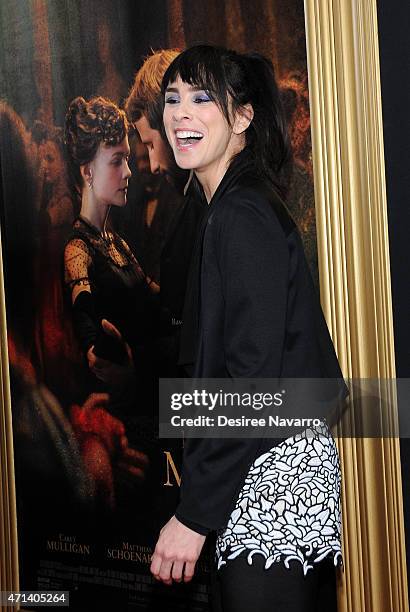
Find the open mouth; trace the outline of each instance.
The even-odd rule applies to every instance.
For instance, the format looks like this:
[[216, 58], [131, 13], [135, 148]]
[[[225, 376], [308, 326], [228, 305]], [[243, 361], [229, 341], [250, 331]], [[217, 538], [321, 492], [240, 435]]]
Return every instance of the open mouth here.
[[177, 144], [181, 146], [187, 146], [185, 145], [195, 144], [200, 141], [203, 137], [202, 133], [196, 131], [186, 130], [176, 130], [175, 132]]

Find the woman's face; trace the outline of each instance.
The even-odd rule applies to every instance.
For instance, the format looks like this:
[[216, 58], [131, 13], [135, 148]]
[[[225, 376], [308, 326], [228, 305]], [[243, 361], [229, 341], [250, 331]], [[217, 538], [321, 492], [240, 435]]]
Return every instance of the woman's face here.
[[165, 95], [165, 104], [163, 117], [166, 134], [172, 148], [177, 165], [184, 169], [193, 169], [199, 177], [203, 175], [212, 175], [221, 171], [225, 171], [228, 166], [232, 151], [232, 130], [223, 114], [215, 102], [211, 100], [206, 92], [184, 82], [179, 77], [175, 82], [169, 83]]
[[57, 182], [63, 175], [64, 171], [64, 163], [58, 147], [53, 141], [49, 140], [40, 144], [39, 149], [39, 153], [41, 161], [41, 169], [46, 183], [53, 184]]
[[100, 145], [94, 158], [89, 165], [89, 171], [91, 172], [92, 188], [93, 194], [97, 202], [104, 205], [124, 206], [126, 204], [128, 183], [131, 173], [128, 163], [130, 151], [127, 135], [120, 144], [113, 146], [108, 146], [103, 143]]

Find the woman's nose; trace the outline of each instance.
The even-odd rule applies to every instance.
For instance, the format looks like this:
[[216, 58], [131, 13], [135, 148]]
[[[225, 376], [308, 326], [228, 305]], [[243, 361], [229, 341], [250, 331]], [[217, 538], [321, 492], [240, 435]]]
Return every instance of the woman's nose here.
[[188, 103], [187, 103], [182, 100], [181, 101], [178, 105], [177, 104], [173, 110], [173, 117], [175, 121], [180, 121], [184, 119], [191, 119], [192, 117], [192, 113]]
[[125, 167], [124, 171], [125, 177], [123, 178], [127, 178], [127, 179], [131, 177], [132, 173], [130, 169], [129, 165], [127, 161], [125, 161]]

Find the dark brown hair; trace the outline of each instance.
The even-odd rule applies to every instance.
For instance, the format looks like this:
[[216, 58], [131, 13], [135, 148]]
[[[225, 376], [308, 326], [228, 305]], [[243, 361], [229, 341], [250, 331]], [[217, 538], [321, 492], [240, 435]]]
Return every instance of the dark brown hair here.
[[67, 149], [71, 177], [77, 190], [81, 192], [83, 183], [79, 167], [93, 160], [101, 143], [109, 146], [115, 146], [121, 143], [128, 131], [128, 123], [125, 112], [108, 99], [101, 97], [94, 97], [88, 101], [81, 97], [77, 97], [70, 102], [65, 121], [64, 139]]

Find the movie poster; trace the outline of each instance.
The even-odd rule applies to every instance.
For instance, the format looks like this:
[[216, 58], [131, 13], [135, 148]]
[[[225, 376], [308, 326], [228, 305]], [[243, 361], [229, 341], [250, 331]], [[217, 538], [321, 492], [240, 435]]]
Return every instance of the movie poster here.
[[156, 434], [156, 379], [165, 344], [159, 321], [155, 323], [161, 284], [160, 253], [182, 198], [163, 176], [150, 174], [147, 152], [135, 135], [130, 137], [132, 174], [125, 208], [111, 212], [111, 228], [124, 239], [158, 292], [153, 292], [152, 311], [135, 317], [135, 324], [150, 330], [149, 350], [135, 366], [144, 385], [131, 392], [121, 377], [116, 387], [107, 389], [93, 377], [76, 335], [71, 301], [65, 278], [63, 254], [80, 206], [70, 186], [62, 133], [67, 106], [74, 97], [104, 96], [121, 106], [145, 57], [153, 50], [187, 46], [199, 42], [221, 44], [242, 51], [255, 50], [268, 56], [274, 63], [283, 98], [294, 154], [294, 168], [288, 204], [302, 234], [314, 277], [317, 273], [313, 186], [303, 1], [297, 0], [214, 1], [166, 0], [2, 0], [0, 7], [1, 46], [0, 75], [1, 228], [3, 249], [15, 457], [21, 590], [69, 590], [72, 610], [88, 610], [113, 606], [119, 610], [187, 610], [202, 612], [209, 609], [210, 568], [209, 551], [204, 550], [193, 584], [168, 587], [155, 583], [149, 572], [150, 559], [160, 528], [172, 515], [178, 499], [182, 450], [178, 441], [160, 440]]

